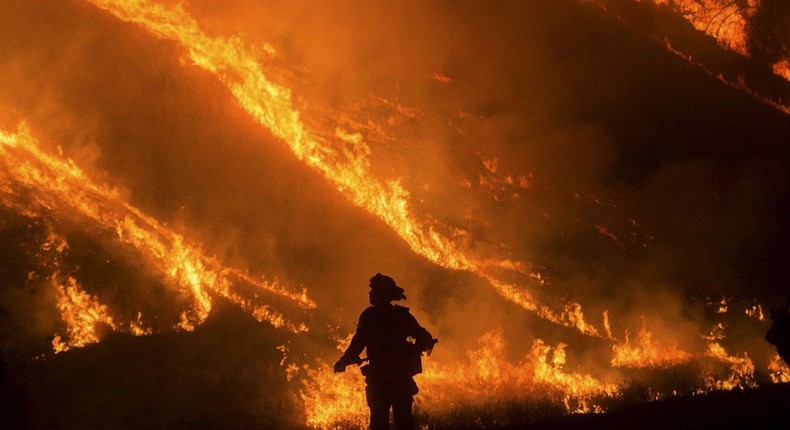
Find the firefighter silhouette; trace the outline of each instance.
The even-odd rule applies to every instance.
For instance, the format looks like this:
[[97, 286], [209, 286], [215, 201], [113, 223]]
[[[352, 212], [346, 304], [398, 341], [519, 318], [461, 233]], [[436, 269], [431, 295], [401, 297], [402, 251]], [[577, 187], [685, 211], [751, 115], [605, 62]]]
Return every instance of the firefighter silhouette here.
[[390, 277], [377, 273], [370, 281], [369, 299], [371, 306], [364, 310], [360, 316], [357, 329], [348, 348], [334, 366], [334, 372], [343, 372], [348, 365], [364, 363], [359, 356], [366, 348], [368, 364], [361, 368], [366, 382], [366, 397], [370, 412], [370, 430], [389, 429], [389, 413], [391, 408], [396, 430], [409, 430], [415, 428], [412, 410], [413, 396], [419, 392], [413, 376], [422, 372], [421, 356], [424, 351], [429, 355], [437, 341], [410, 313], [408, 308], [391, 304], [391, 302], [405, 299], [404, 290], [396, 285], [395, 281]]
[[765, 340], [775, 346], [780, 357], [788, 364], [790, 364], [790, 313], [787, 312], [790, 305], [790, 298], [783, 308], [769, 308], [772, 324], [765, 336]]

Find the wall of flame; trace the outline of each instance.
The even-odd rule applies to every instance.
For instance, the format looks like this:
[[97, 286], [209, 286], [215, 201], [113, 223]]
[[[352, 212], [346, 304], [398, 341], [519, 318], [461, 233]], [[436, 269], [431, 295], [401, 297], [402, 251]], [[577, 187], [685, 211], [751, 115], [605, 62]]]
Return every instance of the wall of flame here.
[[[763, 309], [778, 297], [774, 289], [744, 295], [750, 281], [729, 276], [728, 265], [755, 236], [755, 227], [778, 216], [782, 191], [764, 191], [787, 171], [786, 162], [772, 158], [776, 141], [790, 131], [785, 102], [742, 82], [719, 78], [758, 101], [734, 101], [717, 79], [665, 59], [659, 49], [622, 28], [605, 37], [616, 23], [575, 4], [448, 8], [433, 3], [381, 7], [352, 3], [335, 7], [235, 1], [221, 7], [201, 0], [186, 4], [148, 0], [77, 0], [46, 6], [53, 16], [43, 21], [32, 3], [7, 1], [3, 70], [0, 198], [9, 218], [42, 226], [29, 276], [13, 289], [41, 288], [57, 319], [35, 330], [49, 331], [48, 348], [58, 354], [101, 341], [107, 330], [145, 337], [168, 331], [193, 331], [208, 319], [217, 301], [228, 301], [255, 319], [292, 335], [281, 363], [303, 405], [306, 424], [319, 428], [345, 423], [363, 427], [366, 413], [359, 374], [333, 375], [330, 365], [364, 303], [365, 279], [377, 271], [391, 273], [405, 287], [414, 312], [443, 342], [419, 379], [418, 409], [436, 417], [459, 405], [484, 405], [492, 399], [549, 400], [566, 412], [600, 412], [623, 394], [641, 369], [656, 372], [693, 363], [698, 370], [689, 390], [650, 388], [652, 398], [757, 385], [788, 380], [788, 372], [760, 337], [767, 326]], [[609, 107], [632, 99], [608, 74], [630, 75], [635, 69], [644, 73], [631, 88], [651, 83], [678, 90], [691, 77], [701, 83], [694, 96], [711, 109], [706, 93], [735, 106], [724, 115], [743, 130], [732, 138], [736, 144], [757, 136], [759, 143], [735, 155], [708, 142], [722, 122], [697, 127], [652, 122], [680, 117], [656, 107], [634, 128], [616, 126], [634, 105]], [[654, 1], [658, 7], [669, 7], [722, 48], [749, 57], [748, 23], [760, 2], [732, 11], [718, 2]], [[97, 238], [110, 258], [129, 259], [156, 281], [157, 295], [139, 293], [120, 301], [118, 290], [152, 290], [118, 276], [100, 278], [76, 264], [81, 236]], [[622, 49], [632, 53], [650, 49], [655, 59], [621, 60]], [[787, 57], [769, 65], [775, 77], [786, 80]], [[596, 36], [590, 39], [552, 29], [558, 25]], [[715, 183], [724, 170], [732, 173], [725, 188]], [[30, 36], [30, 22], [40, 22], [42, 30]], [[453, 36], [453, 29], [471, 24], [467, 33]], [[661, 80], [668, 69], [682, 78]], [[644, 155], [655, 144], [661, 156]], [[747, 107], [757, 113], [735, 118]], [[767, 129], [753, 118], [770, 119]]]

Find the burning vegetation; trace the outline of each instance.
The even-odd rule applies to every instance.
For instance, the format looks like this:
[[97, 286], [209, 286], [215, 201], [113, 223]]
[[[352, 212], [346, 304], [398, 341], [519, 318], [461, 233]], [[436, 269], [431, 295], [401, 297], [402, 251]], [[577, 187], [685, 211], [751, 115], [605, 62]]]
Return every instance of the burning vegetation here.
[[[742, 1], [718, 0], [591, 0], [591, 1], [629, 24], [636, 26], [647, 25], [646, 29], [650, 36], [662, 41], [669, 50], [711, 74], [726, 84], [744, 91], [757, 99], [786, 113], [790, 112], [790, 102], [787, 95], [789, 81], [788, 62], [790, 58], [790, 33], [788, 29], [790, 11], [786, 2], [771, 0], [746, 0]], [[694, 29], [679, 30], [679, 25], [666, 22], [681, 17]], [[705, 46], [704, 37], [712, 39], [719, 47]], [[648, 24], [646, 20], [651, 20], [659, 25]], [[651, 4], [652, 8], [638, 3]]]
[[[349, 19], [343, 9], [302, 16], [315, 28], [292, 29], [299, 6], [277, 4], [264, 11], [251, 2], [235, 0], [222, 12], [206, 1], [74, 0], [56, 6], [55, 29], [71, 18], [100, 23], [97, 30], [71, 30], [54, 59], [25, 48], [24, 42], [42, 49], [55, 40], [51, 35], [30, 43], [12, 37], [0, 63], [6, 74], [0, 107], [0, 233], [4, 234], [3, 347], [20, 360], [63, 363], [109, 339], [199, 335], [223, 305], [273, 329], [257, 341], [280, 353], [273, 369], [253, 360], [249, 372], [288, 387], [277, 395], [300, 412], [283, 407], [277, 422], [318, 429], [365, 427], [367, 420], [364, 379], [356, 369], [335, 375], [330, 364], [348, 344], [365, 289], [363, 279], [383, 265], [403, 276], [412, 308], [443, 342], [424, 362], [415, 407], [429, 429], [462, 420], [481, 426], [498, 426], [560, 415], [605, 413], [624, 404], [763, 387], [790, 381], [790, 370], [761, 338], [768, 324], [762, 310], [783, 291], [772, 269], [742, 257], [767, 236], [787, 237], [786, 225], [765, 231], [758, 227], [781, 216], [786, 190], [765, 191], [790, 169], [790, 157], [775, 145], [790, 133], [790, 67], [782, 4], [770, 1], [590, 0], [609, 15], [570, 2], [506, 6], [486, 12], [468, 4], [450, 12], [435, 4], [393, 6], [396, 13], [354, 3], [360, 15], [348, 30], [397, 36], [402, 47], [374, 62], [374, 42], [326, 32]], [[651, 100], [640, 127], [621, 128], [631, 108], [596, 112], [628, 97], [605, 80], [607, 59], [621, 49], [603, 37], [628, 38], [626, 50], [660, 58], [628, 66], [683, 74], [671, 88], [684, 88], [683, 79], [696, 79], [702, 100], [712, 94], [729, 103], [729, 89], [739, 88], [735, 111], [764, 109], [772, 124], [765, 130], [745, 114], [734, 142], [707, 143], [706, 127], [658, 123], [675, 115]], [[113, 54], [124, 60], [140, 57], [141, 81], [113, 82], [107, 94], [80, 95], [70, 85], [91, 85], [117, 58], [103, 59], [91, 49], [114, 51], [119, 40], [139, 49]], [[630, 29], [649, 17], [666, 15], [691, 26], [682, 31], [644, 28], [663, 48], [653, 50]], [[583, 58], [584, 37], [557, 37], [540, 13], [562, 25], [602, 36], [600, 58]], [[20, 27], [34, 6], [11, 0], [6, 21]], [[701, 69], [690, 70], [662, 58], [666, 48]], [[503, 17], [528, 24], [522, 33], [494, 23]], [[468, 21], [477, 24], [457, 41], [445, 35]], [[264, 379], [247, 393], [252, 399], [269, 399]], [[257, 410], [249, 414], [259, 423], [279, 411]], [[565, 66], [595, 63], [587, 72], [566, 73]], [[763, 294], [749, 293], [755, 282], [774, 283]], [[733, 263], [764, 278], [754, 279], [730, 269]], [[730, 149], [753, 138], [761, 141], [740, 152]], [[412, 69], [404, 68], [401, 55], [416, 55]], [[222, 129], [211, 139], [200, 135], [210, 128]], [[714, 46], [695, 43], [696, 37], [715, 40]], [[733, 54], [744, 61], [716, 62]], [[587, 95], [591, 106], [577, 105]]]

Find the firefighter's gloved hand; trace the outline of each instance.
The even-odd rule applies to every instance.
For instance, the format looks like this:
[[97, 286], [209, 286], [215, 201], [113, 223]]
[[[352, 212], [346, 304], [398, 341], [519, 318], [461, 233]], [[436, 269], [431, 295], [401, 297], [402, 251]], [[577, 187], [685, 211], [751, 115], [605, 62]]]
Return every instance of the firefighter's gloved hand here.
[[354, 358], [355, 357], [348, 357], [344, 355], [335, 363], [334, 368], [334, 373], [340, 373], [344, 372], [347, 366], [353, 364], [361, 362], [358, 357]]
[[417, 341], [416, 345], [420, 352], [426, 352], [429, 356], [432, 351], [436, 343], [438, 343], [438, 339], [428, 338], [426, 339], [422, 339]]

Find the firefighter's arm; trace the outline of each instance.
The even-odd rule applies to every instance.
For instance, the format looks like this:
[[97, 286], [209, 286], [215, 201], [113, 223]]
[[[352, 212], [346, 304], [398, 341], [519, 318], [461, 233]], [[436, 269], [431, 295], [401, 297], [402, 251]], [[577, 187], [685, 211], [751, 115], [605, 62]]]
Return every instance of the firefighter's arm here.
[[362, 360], [359, 357], [365, 347], [365, 332], [367, 324], [361, 315], [359, 324], [355, 333], [348, 347], [341, 358], [334, 364], [334, 372], [337, 373], [344, 372], [346, 367], [353, 364], [361, 364]]
[[363, 363], [359, 356], [366, 345], [361, 341], [358, 330], [352, 339], [351, 343], [342, 356], [334, 365], [334, 372], [337, 373], [344, 372], [346, 367], [349, 365]]
[[418, 348], [421, 352], [426, 352], [427, 355], [430, 356], [434, 347], [438, 343], [438, 339], [433, 338], [429, 335], [427, 338], [417, 339], [416, 344]]
[[358, 364], [362, 363], [362, 361], [357, 354], [357, 356], [353, 356], [344, 354], [339, 360], [335, 363], [333, 368], [335, 373], [339, 373], [344, 372], [347, 366], [353, 364]]
[[438, 339], [434, 339], [430, 333], [426, 329], [420, 325], [412, 315], [410, 315], [412, 320], [411, 335], [415, 340], [415, 344], [421, 352], [428, 352], [428, 356], [436, 343], [438, 343]]

